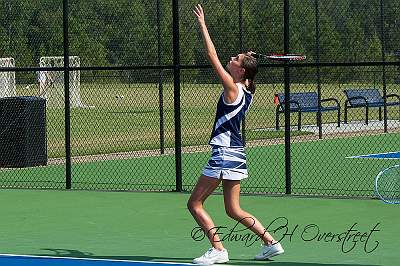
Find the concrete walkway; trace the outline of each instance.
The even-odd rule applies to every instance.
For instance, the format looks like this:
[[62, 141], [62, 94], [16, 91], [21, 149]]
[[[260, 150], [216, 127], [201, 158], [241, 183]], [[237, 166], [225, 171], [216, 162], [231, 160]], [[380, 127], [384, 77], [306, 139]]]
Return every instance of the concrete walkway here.
[[[325, 124], [322, 125], [322, 133], [325, 134], [337, 133], [354, 132], [359, 132], [366, 131], [377, 130], [381, 129], [383, 132], [384, 126], [384, 121], [372, 120], [366, 126], [365, 121], [349, 121], [348, 124], [341, 123], [341, 127], [337, 127], [337, 123]], [[318, 134], [318, 127], [315, 125], [303, 125], [300, 131], [304, 131], [311, 132]], [[388, 120], [387, 125], [388, 129], [400, 129], [400, 120]], [[297, 127], [293, 127], [293, 130], [297, 130]]]

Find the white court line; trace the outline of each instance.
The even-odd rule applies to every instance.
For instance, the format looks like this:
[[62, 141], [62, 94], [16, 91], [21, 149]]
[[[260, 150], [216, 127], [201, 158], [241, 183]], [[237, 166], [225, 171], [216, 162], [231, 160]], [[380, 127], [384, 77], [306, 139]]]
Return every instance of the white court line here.
[[[371, 154], [361, 155], [345, 157], [346, 158], [366, 158], [369, 159], [367, 158], [375, 159], [370, 157], [370, 156], [383, 155], [392, 154], [396, 154], [396, 153], [400, 154], [400, 152], [398, 151], [396, 152], [391, 152], [381, 153]], [[400, 159], [400, 157], [398, 158], [381, 158], [384, 159]]]
[[17, 257], [26, 258], [30, 258], [57, 259], [73, 260], [92, 261], [97, 261], [116, 262], [135, 263], [152, 264], [181, 265], [194, 265], [196, 264], [173, 262], [162, 262], [142, 261], [126, 260], [110, 259], [90, 258], [86, 258], [66, 257], [44, 256], [34, 255], [29, 255], [9, 254], [1, 254], [0, 252], [0, 260], [2, 256], [3, 257]]

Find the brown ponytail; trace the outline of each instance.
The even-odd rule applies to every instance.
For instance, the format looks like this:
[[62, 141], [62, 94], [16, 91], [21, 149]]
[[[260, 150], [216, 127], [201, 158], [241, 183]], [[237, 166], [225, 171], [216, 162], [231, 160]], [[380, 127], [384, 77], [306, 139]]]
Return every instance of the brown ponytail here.
[[256, 89], [256, 87], [254, 81], [255, 80], [249, 79], [248, 80], [248, 85], [246, 87], [247, 90], [251, 92], [251, 94], [254, 94]]
[[245, 55], [243, 59], [242, 66], [245, 70], [245, 73], [243, 77], [244, 80], [248, 80], [247, 90], [248, 90], [253, 94], [255, 93], [256, 85], [255, 87], [254, 81], [255, 77], [258, 72], [258, 64], [257, 60], [253, 57], [248, 55]]

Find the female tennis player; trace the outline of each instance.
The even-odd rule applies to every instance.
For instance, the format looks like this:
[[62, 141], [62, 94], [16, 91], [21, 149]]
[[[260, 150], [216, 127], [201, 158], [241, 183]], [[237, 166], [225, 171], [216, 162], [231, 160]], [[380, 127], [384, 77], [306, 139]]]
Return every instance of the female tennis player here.
[[222, 180], [225, 210], [228, 216], [241, 223], [260, 237], [264, 243], [260, 254], [255, 256], [255, 260], [264, 260], [283, 253], [284, 251], [280, 243], [275, 241], [273, 237], [266, 231], [261, 223], [252, 215], [241, 209], [239, 202], [240, 188], [240, 181], [248, 176], [244, 147], [240, 131], [240, 124], [248, 110], [253, 98], [255, 91], [254, 79], [257, 72], [257, 60], [248, 53], [243, 53], [231, 58], [227, 65], [227, 72], [223, 67], [219, 59], [213, 43], [208, 32], [204, 17], [204, 13], [201, 5], [197, 5], [194, 10], [201, 32], [208, 59], [223, 86], [223, 92], [217, 105], [216, 117], [209, 144], [212, 146], [212, 156], [199, 179], [187, 203], [188, 209], [196, 221], [206, 234], [212, 246], [203, 256], [193, 259], [195, 264], [208, 264], [229, 262], [228, 253], [220, 240], [215, 228], [214, 222], [205, 210], [203, 204], [207, 198], [218, 186]]

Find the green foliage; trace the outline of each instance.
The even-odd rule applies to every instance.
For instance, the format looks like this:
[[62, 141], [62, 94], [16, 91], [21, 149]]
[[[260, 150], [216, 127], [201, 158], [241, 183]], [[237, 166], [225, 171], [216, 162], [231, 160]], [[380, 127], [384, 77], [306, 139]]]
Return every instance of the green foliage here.
[[[80, 56], [82, 66], [118, 66], [172, 64], [172, 9], [170, 0], [115, 0], [95, 0], [89, 1], [69, 0], [69, 42], [71, 55]], [[325, 1], [319, 0], [319, 27], [320, 62], [338, 62], [373, 61], [380, 60], [382, 47], [380, 1], [343, 0]], [[208, 26], [221, 60], [225, 64], [229, 57], [243, 50], [251, 49], [262, 52], [283, 52], [283, 2], [276, 0], [271, 1], [259, 0], [243, 0], [242, 41], [240, 41], [239, 0], [207, 1], [201, 1], [204, 7]], [[41, 56], [63, 55], [63, 19], [62, 1], [54, 0], [5, 0], [0, 3], [0, 57], [15, 57], [18, 67], [37, 66]], [[308, 62], [316, 61], [316, 17], [315, 0], [290, 0], [290, 51], [308, 54]], [[198, 0], [179, 1], [180, 31], [180, 47], [181, 63], [186, 65], [207, 64], [195, 17], [191, 11]], [[400, 14], [400, 5], [398, 1], [384, 0], [384, 28], [385, 54], [389, 55], [399, 50], [400, 26], [398, 18]], [[195, 72], [196, 78], [204, 82], [209, 79], [200, 70]], [[346, 82], [352, 79], [352, 71], [340, 74]], [[313, 73], [304, 68], [301, 74], [313, 78]], [[122, 75], [120, 80], [139, 81]]]

